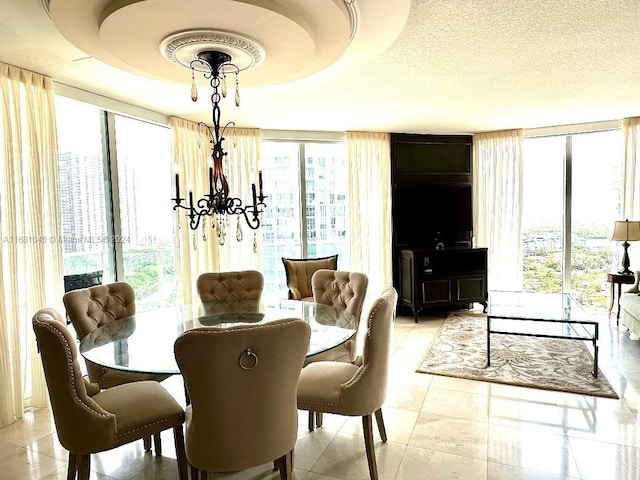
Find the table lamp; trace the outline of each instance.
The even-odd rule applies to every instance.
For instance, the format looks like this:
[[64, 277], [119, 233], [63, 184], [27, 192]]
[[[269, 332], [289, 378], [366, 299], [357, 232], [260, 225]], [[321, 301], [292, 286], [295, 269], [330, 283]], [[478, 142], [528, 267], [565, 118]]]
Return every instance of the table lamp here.
[[629, 241], [635, 241], [640, 240], [640, 221], [631, 221], [627, 220], [615, 222], [613, 234], [611, 239], [615, 241], [622, 241], [623, 243], [624, 252], [622, 260], [622, 265], [623, 269], [617, 272], [621, 274], [634, 274], [630, 269], [629, 271], [630, 262], [628, 254]]

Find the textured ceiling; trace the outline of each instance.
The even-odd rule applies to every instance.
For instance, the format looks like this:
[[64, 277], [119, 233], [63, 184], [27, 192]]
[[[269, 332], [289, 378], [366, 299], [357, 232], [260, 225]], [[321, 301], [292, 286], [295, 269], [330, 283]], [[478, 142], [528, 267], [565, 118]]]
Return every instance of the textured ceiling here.
[[[305, 1], [267, 0], [214, 0], [220, 8], [193, 27], [213, 27], [215, 17], [224, 17], [224, 2], [239, 8], [268, 9], [284, 16], [280, 25], [253, 14], [240, 18], [245, 34], [260, 40], [269, 33], [281, 35], [288, 24], [308, 41], [286, 40], [271, 48], [274, 55], [295, 56], [311, 65], [297, 80], [260, 86], [258, 70], [246, 72], [246, 86], [240, 74], [242, 104], [239, 109], [225, 101], [222, 105], [223, 121], [235, 120], [238, 125], [266, 129], [337, 131], [356, 130], [434, 133], [473, 133], [514, 128], [528, 128], [621, 119], [640, 115], [640, 0], [552, 0], [542, 1], [520, 0], [486, 1], [452, 0], [354, 0], [358, 15], [356, 25], [349, 25], [344, 0], [323, 0], [325, 16], [301, 8]], [[48, 0], [0, 0], [0, 61], [36, 71], [65, 84], [168, 115], [203, 121], [211, 120], [207, 94], [194, 104], [189, 100], [190, 71], [184, 68], [184, 82], [160, 80], [161, 76], [132, 68], [122, 58], [130, 55], [134, 68], [147, 62], [147, 56], [135, 51], [138, 40], [152, 33], [157, 44], [162, 40], [157, 26], [173, 17], [152, 9], [178, 3], [186, 11], [203, 0], [149, 0], [145, 2], [94, 0], [51, 0], [52, 21], [42, 6]], [[94, 35], [91, 46], [73, 36], [63, 9], [80, 10], [83, 4], [131, 4], [131, 8], [149, 7], [142, 20], [105, 24], [103, 37]], [[117, 44], [119, 27], [124, 42], [117, 45], [119, 59], [110, 58], [112, 51], [102, 51], [104, 43]], [[73, 28], [99, 29], [89, 17]], [[355, 36], [347, 38], [349, 28], [355, 28]]]

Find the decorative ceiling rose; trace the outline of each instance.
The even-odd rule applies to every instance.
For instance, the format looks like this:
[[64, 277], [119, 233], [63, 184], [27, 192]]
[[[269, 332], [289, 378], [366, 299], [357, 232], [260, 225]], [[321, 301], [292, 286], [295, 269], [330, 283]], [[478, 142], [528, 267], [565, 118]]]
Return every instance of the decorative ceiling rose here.
[[[184, 67], [191, 68], [191, 62], [200, 52], [213, 50], [226, 53], [231, 57], [231, 63], [237, 66], [240, 71], [255, 67], [263, 63], [266, 57], [266, 50], [259, 42], [247, 36], [232, 32], [206, 29], [208, 30], [190, 30], [173, 34], [165, 38], [160, 45], [160, 51], [167, 60], [178, 63]], [[202, 72], [210, 72], [209, 67], [195, 65], [195, 69]]]

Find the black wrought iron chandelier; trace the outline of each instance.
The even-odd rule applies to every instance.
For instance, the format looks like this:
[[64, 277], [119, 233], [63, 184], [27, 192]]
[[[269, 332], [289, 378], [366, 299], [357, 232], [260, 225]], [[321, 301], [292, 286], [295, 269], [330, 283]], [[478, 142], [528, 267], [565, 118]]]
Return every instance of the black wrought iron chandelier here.
[[[264, 201], [267, 197], [263, 194], [262, 171], [258, 171], [258, 191], [256, 191], [256, 184], [252, 182], [252, 203], [244, 205], [241, 199], [229, 196], [229, 185], [223, 169], [223, 161], [227, 155], [223, 146], [225, 133], [228, 127], [235, 127], [235, 122], [229, 122], [222, 128], [220, 122], [220, 100], [227, 94], [226, 73], [235, 73], [236, 78], [235, 99], [236, 107], [240, 104], [238, 81], [239, 68], [231, 62], [231, 56], [225, 52], [213, 50], [201, 51], [190, 64], [192, 75], [191, 97], [193, 101], [197, 101], [197, 88], [195, 82], [195, 71], [197, 66], [206, 68], [204, 75], [210, 82], [213, 92], [211, 96], [213, 127], [203, 122], [197, 124], [207, 129], [211, 137], [210, 141], [212, 150], [208, 174], [209, 192], [194, 202], [193, 191], [188, 191], [188, 205], [185, 199], [180, 197], [179, 174], [175, 173], [175, 194], [173, 210], [183, 209], [187, 211], [190, 228], [195, 231], [202, 223], [203, 231], [203, 239], [206, 240], [207, 217], [211, 217], [211, 227], [217, 230], [219, 244], [224, 245], [230, 216], [237, 215], [236, 240], [241, 241], [243, 237], [240, 219], [242, 215], [250, 229], [257, 230], [260, 226], [262, 213], [266, 205]], [[254, 251], [256, 246], [254, 237]]]

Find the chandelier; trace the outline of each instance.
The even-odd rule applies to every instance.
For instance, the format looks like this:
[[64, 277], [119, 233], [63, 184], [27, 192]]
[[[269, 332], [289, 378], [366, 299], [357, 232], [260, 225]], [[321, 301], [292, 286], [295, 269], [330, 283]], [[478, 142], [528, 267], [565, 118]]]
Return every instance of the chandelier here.
[[[225, 244], [226, 233], [230, 216], [237, 215], [236, 240], [241, 241], [243, 237], [240, 217], [244, 217], [246, 224], [253, 230], [257, 230], [261, 223], [261, 215], [266, 205], [264, 201], [267, 197], [263, 194], [262, 171], [258, 171], [258, 193], [254, 182], [252, 186], [252, 203], [244, 205], [241, 199], [229, 196], [229, 185], [223, 169], [223, 161], [227, 155], [223, 147], [225, 131], [229, 127], [235, 127], [235, 122], [229, 122], [222, 128], [220, 122], [220, 102], [222, 97], [227, 97], [226, 72], [235, 73], [236, 80], [235, 97], [236, 107], [240, 104], [238, 81], [239, 68], [231, 62], [231, 56], [224, 51], [208, 50], [197, 53], [197, 58], [190, 62], [192, 73], [191, 100], [197, 101], [197, 88], [195, 82], [196, 65], [200, 68], [205, 68], [204, 77], [209, 80], [213, 91], [211, 96], [212, 110], [212, 127], [201, 121], [197, 124], [207, 129], [211, 138], [211, 155], [208, 172], [208, 192], [194, 202], [192, 189], [188, 190], [188, 200], [180, 197], [179, 174], [175, 173], [175, 194], [173, 210], [185, 209], [189, 220], [189, 226], [194, 232], [202, 223], [204, 240], [206, 241], [206, 230], [207, 220], [210, 216], [211, 227], [217, 230], [219, 245]], [[254, 250], [257, 250], [256, 239], [254, 234]]]

